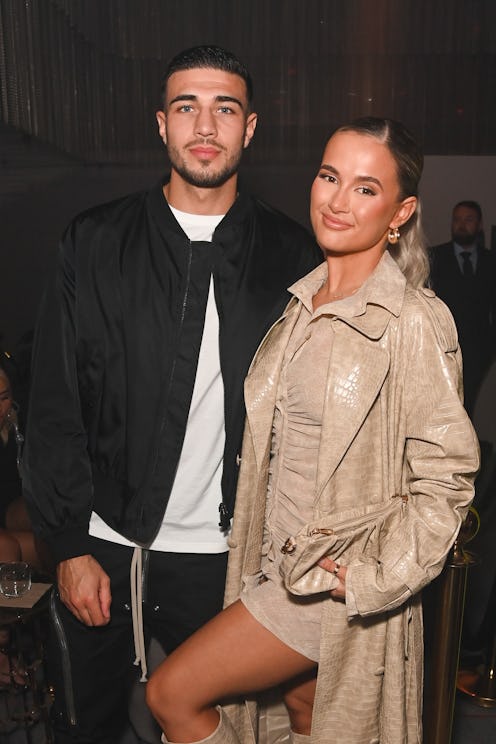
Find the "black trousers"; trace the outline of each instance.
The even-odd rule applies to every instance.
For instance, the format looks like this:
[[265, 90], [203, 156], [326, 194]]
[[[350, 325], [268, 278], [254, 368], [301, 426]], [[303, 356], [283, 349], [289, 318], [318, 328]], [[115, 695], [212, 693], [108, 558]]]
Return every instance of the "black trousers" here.
[[[56, 744], [118, 744], [119, 737], [128, 725], [128, 697], [130, 688], [138, 673], [135, 666], [130, 593], [130, 567], [133, 549], [94, 538], [93, 554], [111, 578], [112, 602], [110, 624], [96, 628], [85, 626], [68, 611], [54, 591], [51, 603], [52, 630], [47, 654], [48, 678], [56, 691], [52, 714]], [[222, 609], [227, 559], [227, 554], [182, 554], [145, 551], [143, 561], [143, 613], [146, 638], [156, 637], [167, 654]]]

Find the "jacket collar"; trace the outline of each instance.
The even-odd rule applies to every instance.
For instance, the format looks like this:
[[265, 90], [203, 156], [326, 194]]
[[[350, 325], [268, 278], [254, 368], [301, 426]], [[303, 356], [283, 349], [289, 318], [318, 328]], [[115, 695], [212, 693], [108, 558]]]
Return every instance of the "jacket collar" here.
[[[370, 340], [376, 340], [382, 336], [392, 316], [399, 315], [405, 294], [406, 280], [392, 257], [386, 252], [371, 276], [350, 303], [334, 302], [319, 308], [320, 314], [326, 314], [357, 330], [359, 334], [350, 347], [348, 336], [337, 333], [333, 342], [333, 355], [328, 373], [339, 390], [347, 391], [346, 395], [331, 396], [327, 399], [322, 431], [322, 440], [325, 444], [325, 461], [319, 459], [317, 493], [321, 493], [327, 480], [332, 474], [345, 450], [366, 416], [384, 381], [389, 365], [389, 353], [376, 345], [371, 346]], [[247, 415], [258, 469], [260, 469], [269, 450], [273, 414], [280, 371], [286, 346], [299, 314], [299, 300], [306, 303], [316, 292], [327, 278], [327, 267], [324, 263], [290, 288], [294, 296], [290, 301], [282, 318], [274, 324], [257, 351], [245, 383], [245, 396]]]
[[[164, 195], [163, 190], [164, 185], [168, 182], [169, 178], [168, 176], [159, 181], [148, 193], [148, 207], [150, 211], [162, 232], [173, 232], [184, 239], [188, 239], [174, 216]], [[241, 227], [246, 220], [248, 215], [252, 215], [253, 197], [248, 194], [240, 191], [235, 201], [224, 217], [218, 225], [214, 233], [214, 241], [225, 237], [223, 233], [228, 233], [232, 230]]]
[[[406, 279], [391, 255], [386, 251], [373, 272], [362, 286], [357, 294], [343, 300], [331, 302], [318, 309], [316, 315], [324, 314], [336, 317], [373, 340], [382, 337], [391, 315], [398, 316], [403, 303], [406, 285]], [[327, 264], [324, 262], [309, 274], [291, 286], [288, 290], [303, 303], [312, 312], [312, 298], [328, 278]]]

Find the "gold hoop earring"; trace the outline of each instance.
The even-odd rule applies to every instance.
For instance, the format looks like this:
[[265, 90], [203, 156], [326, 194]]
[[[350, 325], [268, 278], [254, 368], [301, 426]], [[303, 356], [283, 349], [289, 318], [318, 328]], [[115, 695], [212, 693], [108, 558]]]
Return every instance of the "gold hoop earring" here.
[[393, 245], [397, 243], [400, 237], [400, 232], [398, 228], [390, 228], [388, 234], [388, 242]]

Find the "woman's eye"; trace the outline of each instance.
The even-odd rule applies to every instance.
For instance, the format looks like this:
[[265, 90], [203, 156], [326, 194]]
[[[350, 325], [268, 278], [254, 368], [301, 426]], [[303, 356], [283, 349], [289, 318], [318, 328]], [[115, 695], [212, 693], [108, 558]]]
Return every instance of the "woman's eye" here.
[[319, 175], [319, 179], [320, 178], [326, 182], [331, 183], [335, 183], [337, 182], [336, 178], [332, 175], [328, 173], [322, 173], [320, 174]]
[[375, 195], [375, 191], [369, 187], [363, 186], [361, 187], [359, 187], [358, 191], [363, 194], [365, 195], [369, 195], [373, 196]]

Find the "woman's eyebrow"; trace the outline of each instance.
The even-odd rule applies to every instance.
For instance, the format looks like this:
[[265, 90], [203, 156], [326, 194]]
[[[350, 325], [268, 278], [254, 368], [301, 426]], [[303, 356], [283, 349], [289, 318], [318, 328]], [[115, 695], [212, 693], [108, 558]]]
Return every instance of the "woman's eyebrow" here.
[[[356, 182], [364, 181], [371, 182], [376, 184], [382, 188], [382, 185], [379, 179], [373, 176], [365, 175], [357, 175], [354, 180]], [[323, 163], [320, 167], [324, 170], [328, 171], [334, 175], [339, 176], [339, 172], [336, 168], [331, 165]]]

